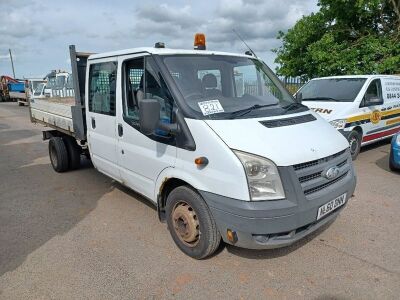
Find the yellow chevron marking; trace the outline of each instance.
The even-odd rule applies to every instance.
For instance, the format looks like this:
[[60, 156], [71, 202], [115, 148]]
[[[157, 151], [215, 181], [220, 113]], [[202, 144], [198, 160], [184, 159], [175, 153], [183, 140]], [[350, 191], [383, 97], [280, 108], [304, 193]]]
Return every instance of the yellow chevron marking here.
[[400, 118], [396, 118], [394, 119], [393, 119], [386, 121], [386, 125], [390, 125], [400, 123]]
[[[358, 115], [353, 117], [347, 118], [346, 122], [350, 123], [359, 121], [369, 119], [371, 118], [371, 113], [367, 113], [369, 114]], [[394, 109], [390, 110], [381, 112], [381, 116], [387, 116], [395, 114], [400, 113], [400, 109]]]

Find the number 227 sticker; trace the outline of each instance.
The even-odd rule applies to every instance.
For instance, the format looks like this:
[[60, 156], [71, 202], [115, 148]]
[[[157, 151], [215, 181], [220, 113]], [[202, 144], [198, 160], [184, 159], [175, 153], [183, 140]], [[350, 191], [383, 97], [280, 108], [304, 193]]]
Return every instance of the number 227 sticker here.
[[204, 116], [205, 116], [217, 113], [224, 112], [224, 110], [222, 106], [219, 101], [220, 100], [207, 100], [209, 101], [198, 102], [198, 104]]

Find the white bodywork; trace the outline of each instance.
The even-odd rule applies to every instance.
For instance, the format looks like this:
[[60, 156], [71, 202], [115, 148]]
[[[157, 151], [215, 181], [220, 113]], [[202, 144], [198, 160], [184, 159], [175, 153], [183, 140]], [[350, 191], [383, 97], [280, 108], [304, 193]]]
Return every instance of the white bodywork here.
[[[317, 81], [323, 79], [348, 78], [362, 78], [367, 79], [353, 102], [316, 101], [303, 101], [302, 103], [321, 115], [326, 121], [345, 120], [347, 126], [342, 130], [349, 132], [357, 127], [361, 128], [363, 134], [362, 145], [368, 144], [378, 140], [390, 137], [400, 130], [400, 76], [382, 75], [359, 75], [355, 76], [337, 76], [318, 78], [312, 80]], [[360, 107], [370, 83], [376, 79], [380, 79], [382, 90], [383, 105]]]
[[[233, 149], [255, 154], [268, 158], [279, 166], [287, 166], [325, 157], [341, 151], [349, 147], [346, 139], [322, 119], [317, 116], [317, 121], [292, 126], [270, 129], [260, 124], [260, 120], [286, 118], [304, 114], [316, 114], [311, 111], [269, 118], [234, 120], [218, 120], [213, 121], [185, 119], [196, 144], [196, 151], [186, 150], [154, 141], [126, 123], [123, 118], [121, 87], [121, 80], [118, 80], [116, 90], [116, 116], [112, 116], [86, 111], [87, 133], [89, 148], [94, 166], [100, 171], [133, 189], [155, 202], [162, 183], [169, 178], [181, 179], [197, 189], [241, 200], [250, 201], [248, 186], [243, 166], [232, 150]], [[121, 76], [121, 65], [124, 60], [148, 53], [163, 54], [217, 54], [233, 56], [237, 54], [208, 51], [178, 50], [148, 48], [140, 48], [101, 54], [91, 55], [88, 61], [88, 71], [92, 64], [111, 61], [118, 61], [118, 73], [117, 77]], [[201, 156], [207, 157], [209, 162], [206, 168], [200, 168], [195, 165], [194, 159]], [[123, 125], [123, 137], [118, 137], [118, 124]], [[89, 76], [87, 71], [86, 82], [86, 91], [89, 90]], [[88, 93], [86, 93], [86, 107], [89, 107]], [[95, 121], [95, 128], [91, 125]]]

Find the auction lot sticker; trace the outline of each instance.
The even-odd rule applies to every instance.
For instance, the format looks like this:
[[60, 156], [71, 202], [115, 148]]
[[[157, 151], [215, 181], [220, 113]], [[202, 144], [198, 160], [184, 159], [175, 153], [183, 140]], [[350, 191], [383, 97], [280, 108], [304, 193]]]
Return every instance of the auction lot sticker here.
[[224, 110], [222, 106], [219, 101], [220, 100], [207, 100], [209, 101], [198, 102], [198, 104], [204, 116], [205, 116], [222, 112], [224, 112]]

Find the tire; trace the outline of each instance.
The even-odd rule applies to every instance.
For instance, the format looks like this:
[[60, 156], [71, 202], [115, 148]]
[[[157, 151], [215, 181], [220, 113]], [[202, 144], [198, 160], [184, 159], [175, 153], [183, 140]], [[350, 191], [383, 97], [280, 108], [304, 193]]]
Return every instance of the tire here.
[[68, 168], [71, 170], [75, 170], [79, 168], [80, 166], [80, 162], [82, 149], [79, 147], [75, 139], [69, 136], [65, 136], [64, 138], [63, 136], [64, 143], [66, 147], [68, 155], [69, 165], [68, 163]]
[[18, 102], [19, 107], [20, 106], [24, 106], [24, 104], [20, 102]]
[[352, 159], [352, 160], [356, 160], [357, 157], [360, 152], [361, 146], [361, 141], [362, 137], [360, 133], [354, 130], [349, 134], [348, 139], [350, 147], [350, 151]]
[[[215, 222], [207, 205], [200, 195], [192, 189], [186, 186], [181, 186], [174, 189], [168, 196], [166, 205], [167, 221], [168, 228], [175, 243], [185, 254], [195, 259], [203, 259], [213, 254], [217, 249], [221, 241], [221, 237]], [[198, 230], [193, 230], [195, 228]]]
[[63, 140], [61, 137], [51, 137], [49, 143], [49, 152], [50, 160], [54, 170], [59, 173], [64, 172], [68, 170], [68, 162], [69, 162], [67, 149]]

